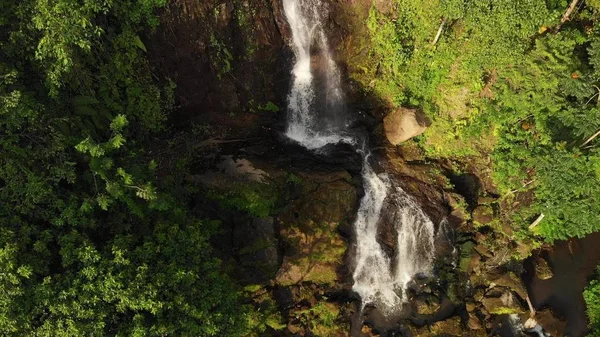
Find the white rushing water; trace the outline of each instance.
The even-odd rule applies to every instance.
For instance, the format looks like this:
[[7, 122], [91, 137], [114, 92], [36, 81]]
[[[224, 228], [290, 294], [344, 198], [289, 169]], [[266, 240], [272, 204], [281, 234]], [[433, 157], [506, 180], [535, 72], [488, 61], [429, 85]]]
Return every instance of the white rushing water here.
[[[316, 149], [332, 143], [337, 143], [341, 141], [352, 143], [352, 138], [343, 135], [343, 128], [333, 119], [326, 119], [316, 113], [318, 109], [332, 109], [343, 104], [343, 95], [339, 70], [331, 56], [327, 39], [323, 25], [323, 18], [327, 16], [327, 6], [318, 0], [283, 0], [284, 11], [292, 32], [292, 46], [295, 56], [295, 61], [292, 72], [293, 80], [288, 99], [289, 118], [286, 136], [310, 149]], [[324, 106], [317, 107], [315, 92], [316, 86], [313, 63], [319, 63], [320, 70], [325, 82], [319, 92], [324, 99]]]
[[[408, 283], [416, 275], [430, 273], [434, 249], [434, 225], [410, 196], [398, 186], [394, 187], [388, 176], [384, 174], [378, 175], [374, 172], [366, 159], [363, 168], [363, 177], [365, 194], [360, 204], [355, 224], [357, 245], [356, 252], [356, 267], [353, 275], [354, 281], [353, 289], [361, 296], [363, 306], [369, 304], [374, 304], [384, 313], [392, 313], [398, 311], [406, 300], [405, 290]], [[389, 256], [377, 240], [377, 232], [383, 221], [390, 221], [397, 232], [397, 243], [395, 256]], [[386, 201], [390, 204], [384, 220], [381, 215]]]
[[[385, 174], [376, 174], [368, 162], [369, 156], [365, 150], [363, 157], [364, 161], [362, 172], [365, 194], [360, 204], [355, 224], [356, 232], [356, 267], [353, 275], [354, 281], [353, 289], [361, 296], [363, 305], [374, 304], [384, 313], [394, 313], [406, 300], [405, 291], [407, 283], [416, 275], [430, 273], [434, 247], [434, 226], [412, 198], [407, 194]], [[344, 100], [339, 72], [329, 50], [323, 20], [327, 15], [326, 5], [317, 0], [283, 0], [284, 11], [292, 32], [292, 45], [295, 61], [292, 72], [293, 80], [288, 99], [288, 126], [285, 135], [309, 149], [314, 150], [329, 144], [345, 142], [358, 147], [359, 140], [347, 135], [345, 121], [340, 121], [344, 105]], [[393, 226], [398, 242], [392, 257], [386, 252], [377, 240], [377, 232], [380, 225]]]
[[380, 304], [391, 307], [395, 306], [400, 300], [394, 289], [390, 266], [390, 259], [381, 248], [377, 240], [377, 229], [383, 204], [387, 196], [389, 179], [386, 175], [377, 175], [365, 159], [362, 171], [363, 178], [364, 194], [360, 204], [355, 223], [356, 237], [356, 265], [353, 276], [355, 282], [353, 288], [361, 297], [363, 304], [374, 303], [379, 299]]

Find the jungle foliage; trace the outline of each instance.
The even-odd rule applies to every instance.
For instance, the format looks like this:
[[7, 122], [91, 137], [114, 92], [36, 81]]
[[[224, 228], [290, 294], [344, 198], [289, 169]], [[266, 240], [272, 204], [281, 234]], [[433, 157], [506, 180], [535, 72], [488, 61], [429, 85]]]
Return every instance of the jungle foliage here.
[[589, 319], [589, 326], [591, 330], [590, 336], [600, 336], [600, 278], [597, 277], [593, 280], [592, 280], [585, 290], [583, 295], [586, 305], [587, 314]]
[[154, 144], [169, 136], [168, 116], [173, 104], [173, 86], [168, 79], [156, 79], [147, 63], [142, 35], [157, 26], [156, 9], [165, 5], [166, 0], [91, 0], [80, 2], [68, 0], [1, 0], [0, 20], [0, 336], [234, 336], [246, 333], [249, 317], [240, 302], [237, 287], [222, 271], [220, 261], [214, 257], [208, 238], [217, 230], [217, 223], [200, 217], [187, 207], [191, 192], [182, 186], [182, 171], [162, 171], [152, 151]]
[[[369, 62], [361, 69], [371, 69], [355, 77], [392, 104], [421, 107], [434, 123], [419, 141], [431, 158], [454, 158], [491, 157], [494, 180], [501, 196], [510, 196], [516, 191], [533, 194], [533, 201], [514, 215], [515, 229], [526, 231], [529, 224], [542, 213], [546, 216], [533, 231], [550, 241], [576, 236], [580, 237], [600, 229], [600, 137], [594, 137], [600, 129], [600, 28], [597, 24], [600, 13], [597, 1], [581, 1], [566, 23], [559, 27], [562, 16], [569, 4], [566, 0], [538, 1], [487, 0], [483, 1], [416, 1], [394, 0], [392, 9], [373, 6], [369, 14], [368, 25], [372, 47]], [[442, 25], [442, 36], [434, 44], [434, 38]]]
[[[186, 163], [164, 170], [154, 148], [172, 134], [169, 114], [174, 105], [173, 83], [154, 74], [146, 58], [145, 33], [159, 25], [155, 13], [168, 0], [0, 0], [0, 151], [0, 336], [230, 336], [259, 334], [261, 330], [285, 328], [271, 298], [260, 312], [242, 304], [238, 287], [223, 271], [222, 262], [216, 259], [209, 240], [220, 225], [189, 208], [195, 188], [185, 185]], [[593, 138], [600, 128], [600, 39], [598, 1], [582, 2], [567, 24], [555, 29], [568, 4], [565, 0], [531, 1], [495, 0], [473, 1], [389, 0], [394, 6], [386, 10], [372, 6], [367, 22], [370, 38], [370, 54], [358, 80], [394, 105], [421, 106], [434, 122], [420, 142], [430, 157], [492, 156], [495, 181], [503, 195], [515, 190], [531, 193], [534, 201], [515, 216], [516, 226], [524, 228], [541, 213], [547, 215], [535, 231], [550, 241], [600, 231], [600, 137]], [[239, 186], [226, 196], [208, 191], [207, 198], [237, 211], [260, 217], [270, 215], [276, 206], [275, 192], [260, 186]], [[299, 314], [298, 318], [324, 336], [335, 330], [337, 311], [323, 303]], [[224, 42], [211, 37], [211, 60], [221, 76], [230, 71], [232, 56]], [[592, 283], [585, 295], [591, 317], [598, 317], [598, 283]], [[277, 105], [267, 104], [257, 109], [277, 113]], [[443, 21], [441, 38], [434, 44], [433, 39]]]

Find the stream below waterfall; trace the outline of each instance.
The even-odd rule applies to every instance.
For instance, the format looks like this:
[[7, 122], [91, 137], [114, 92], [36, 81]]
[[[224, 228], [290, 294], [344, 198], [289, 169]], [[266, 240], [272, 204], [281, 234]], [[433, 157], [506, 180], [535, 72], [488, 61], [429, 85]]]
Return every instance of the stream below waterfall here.
[[[286, 17], [292, 32], [291, 43], [295, 58], [292, 70], [292, 83], [288, 98], [288, 118], [286, 136], [309, 150], [320, 152], [325, 146], [343, 143], [350, 144], [363, 158], [362, 176], [364, 192], [354, 224], [355, 248], [353, 279], [353, 290], [359, 294], [363, 308], [367, 305], [373, 305], [386, 315], [398, 313], [407, 300], [406, 291], [407, 285], [414, 277], [430, 275], [434, 252], [434, 225], [413, 199], [386, 173], [376, 173], [373, 164], [377, 164], [377, 158], [369, 152], [367, 138], [348, 129], [351, 119], [347, 109], [341, 84], [341, 75], [331, 54], [323, 21], [327, 14], [327, 5], [319, 0], [283, 0]], [[390, 221], [396, 232], [397, 248], [394, 252], [387, 251], [377, 239], [378, 227], [385, 221]]]

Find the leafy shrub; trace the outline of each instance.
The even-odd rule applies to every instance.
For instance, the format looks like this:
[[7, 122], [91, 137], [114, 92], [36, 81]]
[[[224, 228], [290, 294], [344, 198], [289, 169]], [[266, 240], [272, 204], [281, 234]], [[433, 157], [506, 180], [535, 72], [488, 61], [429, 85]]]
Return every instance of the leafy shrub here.
[[591, 336], [600, 336], [600, 280], [596, 279], [592, 280], [585, 290], [583, 294], [584, 299], [586, 303], [586, 310], [590, 325], [589, 326], [592, 331]]

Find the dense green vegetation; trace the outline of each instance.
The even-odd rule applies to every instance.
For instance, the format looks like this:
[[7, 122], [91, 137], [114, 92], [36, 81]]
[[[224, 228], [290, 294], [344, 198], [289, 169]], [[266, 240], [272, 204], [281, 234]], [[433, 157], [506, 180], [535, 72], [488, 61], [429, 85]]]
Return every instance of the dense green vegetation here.
[[[267, 329], [284, 330], [288, 319], [320, 336], [336, 335], [350, 329], [339, 318], [343, 309], [328, 302], [323, 293], [315, 299], [312, 288], [296, 300], [312, 306], [295, 308], [284, 320], [268, 287], [260, 284], [242, 288], [223, 271], [232, 269], [217, 258], [209, 239], [220, 232], [220, 222], [190, 206], [196, 198], [257, 219], [274, 214], [285, 192], [265, 183], [233, 183], [227, 191], [202, 189], [186, 181], [192, 160], [169, 152], [168, 140], [175, 134], [171, 118], [175, 103], [174, 82], [155, 73], [148, 61], [144, 36], [159, 25], [156, 13], [168, 0], [23, 0], [0, 0], [0, 163], [0, 336], [254, 336]], [[368, 55], [355, 78], [391, 105], [421, 107], [434, 123], [418, 142], [430, 158], [477, 162], [492, 157], [493, 177], [500, 199], [509, 201], [520, 193], [520, 206], [504, 215], [522, 237], [535, 235], [551, 241], [600, 231], [600, 137], [595, 137], [600, 129], [600, 29], [597, 25], [600, 8], [598, 1], [582, 2], [564, 25], [558, 26], [568, 4], [565, 0], [533, 1], [496, 0], [474, 1], [389, 0], [390, 8], [372, 6], [366, 23], [369, 34]], [[255, 41], [248, 41], [244, 56], [232, 54], [233, 47], [213, 33], [207, 41], [208, 59], [218, 79], [234, 78], [235, 60], [256, 53]], [[346, 245], [335, 245], [337, 223], [309, 228], [328, 246], [326, 250], [312, 249], [306, 264], [317, 261], [334, 264], [342, 260]], [[600, 284], [594, 280], [585, 294], [593, 329], [600, 328]], [[305, 280], [322, 284], [336, 282], [337, 273], [332, 267]], [[278, 113], [281, 108], [269, 101], [259, 105], [252, 98], [250, 112]], [[243, 6], [237, 4], [236, 15], [239, 27], [251, 25]], [[299, 187], [303, 179], [290, 173], [287, 184]], [[239, 253], [251, 253], [267, 244], [259, 241]], [[545, 215], [538, 227], [526, 229], [541, 214]], [[441, 24], [441, 38], [433, 41]], [[302, 238], [305, 233], [289, 231]]]
[[[563, 0], [547, 1], [412, 1], [396, 0], [390, 12], [380, 11], [374, 4], [369, 15], [368, 24], [372, 46], [372, 58], [356, 78], [392, 104], [422, 107], [434, 123], [419, 141], [429, 156], [435, 158], [486, 158], [491, 155], [494, 181], [499, 188], [499, 195], [510, 199], [517, 192], [533, 194], [533, 200], [511, 216], [515, 229], [524, 230], [541, 214], [546, 215], [533, 232], [550, 241], [576, 236], [580, 237], [600, 229], [600, 153], [598, 149], [599, 137], [593, 137], [600, 129], [599, 85], [600, 65], [600, 30], [596, 23], [600, 12], [596, 2], [580, 2], [565, 24], [559, 27], [559, 22], [569, 3]], [[434, 44], [435, 33], [443, 22], [441, 38]]]
[[168, 114], [173, 105], [173, 86], [168, 79], [156, 80], [145, 57], [146, 48], [140, 37], [142, 32], [157, 26], [154, 10], [165, 5], [166, 0], [91, 0], [82, 2], [37, 0], [1, 1], [0, 32], [0, 335], [7, 336], [236, 336], [246, 331], [249, 318], [238, 298], [236, 287], [221, 270], [220, 262], [214, 258], [208, 239], [216, 229], [216, 222], [206, 220], [186, 208], [191, 190], [182, 186], [183, 165], [177, 170], [161, 168], [151, 151], [154, 143], [169, 136]]
[[592, 280], [586, 289], [583, 294], [586, 304], [587, 309], [587, 313], [590, 322], [591, 336], [600, 336], [600, 281], [597, 277], [596, 279]]

